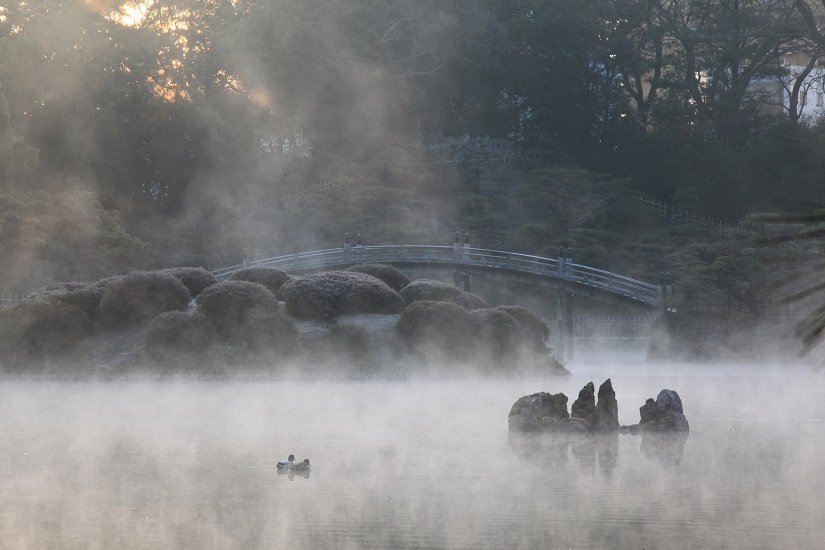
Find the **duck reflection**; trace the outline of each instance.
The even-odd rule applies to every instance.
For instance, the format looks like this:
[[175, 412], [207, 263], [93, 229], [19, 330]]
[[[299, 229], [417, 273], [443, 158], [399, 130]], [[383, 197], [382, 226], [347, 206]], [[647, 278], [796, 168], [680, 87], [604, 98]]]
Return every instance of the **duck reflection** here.
[[289, 479], [293, 480], [296, 476], [308, 479], [311, 471], [310, 459], [305, 459], [301, 462], [295, 462], [295, 457], [291, 453], [286, 461], [278, 462], [276, 466], [276, 469], [279, 475], [288, 475]]
[[311, 471], [278, 471], [278, 476], [286, 476], [292, 482], [297, 476], [304, 479], [309, 479]]

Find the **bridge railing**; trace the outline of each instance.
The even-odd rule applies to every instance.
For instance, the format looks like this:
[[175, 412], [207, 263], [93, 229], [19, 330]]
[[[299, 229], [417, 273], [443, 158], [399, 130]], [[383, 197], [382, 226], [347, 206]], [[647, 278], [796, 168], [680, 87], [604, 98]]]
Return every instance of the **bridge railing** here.
[[220, 279], [226, 278], [243, 267], [262, 266], [274, 267], [289, 272], [296, 272], [336, 268], [363, 263], [423, 263], [453, 265], [457, 267], [464, 265], [508, 270], [566, 280], [623, 295], [654, 306], [658, 301], [658, 289], [656, 285], [600, 269], [550, 258], [510, 252], [475, 248], [421, 245], [385, 245], [381, 246], [355, 246], [298, 253], [247, 262], [213, 271], [214, 275]]

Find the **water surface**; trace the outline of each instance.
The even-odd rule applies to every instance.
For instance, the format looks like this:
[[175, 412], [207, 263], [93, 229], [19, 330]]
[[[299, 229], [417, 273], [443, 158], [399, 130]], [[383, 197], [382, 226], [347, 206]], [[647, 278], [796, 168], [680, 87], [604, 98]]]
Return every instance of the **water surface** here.
[[[707, 366], [603, 364], [575, 366], [573, 377], [559, 379], [384, 382], [144, 382], [70, 383], [7, 381], [0, 383], [0, 546], [7, 548], [231, 548], [817, 548], [825, 535], [821, 520], [825, 515], [825, 398], [822, 377], [794, 367]], [[507, 413], [518, 396], [539, 391], [564, 392], [573, 399], [586, 381], [600, 382], [612, 376], [623, 425], [638, 422], [638, 406], [665, 386], [679, 391], [692, 429], [687, 440], [666, 441], [627, 435], [590, 440], [552, 440], [512, 446], [507, 429]], [[291, 454], [313, 460], [310, 478], [277, 476], [273, 464]]]

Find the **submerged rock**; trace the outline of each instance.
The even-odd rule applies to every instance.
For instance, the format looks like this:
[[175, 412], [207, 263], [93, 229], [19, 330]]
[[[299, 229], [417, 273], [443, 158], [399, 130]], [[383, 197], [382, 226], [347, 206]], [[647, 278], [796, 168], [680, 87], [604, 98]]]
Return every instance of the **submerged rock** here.
[[689, 424], [684, 414], [681, 399], [676, 391], [668, 389], [662, 389], [654, 402], [650, 397], [640, 409], [640, 417], [639, 430], [656, 432], [689, 431]]
[[618, 407], [611, 381], [607, 379], [599, 388], [598, 395], [598, 403], [596, 400], [594, 383], [590, 382], [583, 387], [578, 398], [571, 407], [571, 417], [585, 421], [589, 431], [600, 432], [608, 432], [617, 431], [619, 427], [618, 418]]
[[511, 431], [536, 432], [551, 429], [569, 421], [569, 415], [567, 409], [567, 395], [560, 393], [555, 395], [545, 392], [541, 392], [521, 397], [514, 403], [508, 416], [508, 423]]
[[586, 422], [589, 429], [592, 429], [595, 421], [596, 415], [595, 390], [593, 382], [588, 382], [580, 391], [578, 397], [571, 407], [571, 416], [575, 418], [580, 419]]
[[522, 397], [514, 403], [508, 417], [510, 432], [543, 432], [573, 434], [587, 434], [593, 432], [606, 432], [618, 430], [618, 414], [616, 401], [612, 386], [609, 379], [599, 387], [599, 404], [596, 404], [595, 387], [592, 381], [583, 387], [568, 414], [567, 407], [568, 397], [564, 393], [554, 394], [542, 392]]
[[518, 432], [603, 433], [638, 433], [642, 430], [657, 431], [687, 431], [687, 421], [682, 413], [682, 406], [678, 394], [671, 390], [662, 390], [657, 401], [650, 400], [641, 410], [642, 422], [638, 425], [620, 427], [618, 419], [618, 405], [611, 379], [607, 379], [599, 386], [597, 402], [594, 382], [589, 382], [581, 389], [568, 414], [566, 409], [567, 397], [562, 393], [554, 395], [543, 392], [522, 397], [512, 406], [508, 419], [510, 430]]
[[611, 379], [607, 379], [599, 388], [598, 395], [597, 409], [595, 418], [594, 429], [602, 432], [617, 431], [619, 428], [618, 415], [618, 405], [612, 385]]

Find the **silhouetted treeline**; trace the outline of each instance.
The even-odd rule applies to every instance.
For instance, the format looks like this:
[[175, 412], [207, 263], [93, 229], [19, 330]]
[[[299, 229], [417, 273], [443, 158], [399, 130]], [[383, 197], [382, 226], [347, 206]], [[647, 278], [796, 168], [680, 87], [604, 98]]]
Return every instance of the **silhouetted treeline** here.
[[[0, 266], [6, 290], [30, 289], [55, 280], [89, 280], [128, 269], [196, 265], [212, 268], [253, 257], [340, 244], [345, 231], [363, 233], [366, 242], [450, 242], [454, 231], [470, 231], [475, 244], [553, 255], [559, 246], [572, 247], [578, 260], [650, 278], [656, 271], [686, 264], [687, 278], [700, 287], [709, 279], [745, 300], [763, 285], [760, 251], [740, 261], [745, 241], [735, 243], [681, 220], [659, 220], [637, 199], [647, 195], [733, 223], [752, 211], [808, 209], [823, 205], [824, 127], [799, 115], [800, 88], [780, 62], [784, 55], [800, 54], [817, 63], [825, 43], [815, 25], [823, 6], [813, 0], [595, 0], [503, 1], [491, 0], [343, 1], [299, 0], [151, 0], [132, 2], [101, 0], [93, 2], [13, 2], [0, 9]], [[781, 77], [791, 93], [789, 106], [750, 92], [753, 81]], [[737, 277], [760, 273], [741, 290]]]

